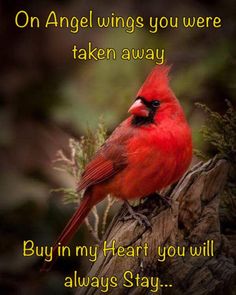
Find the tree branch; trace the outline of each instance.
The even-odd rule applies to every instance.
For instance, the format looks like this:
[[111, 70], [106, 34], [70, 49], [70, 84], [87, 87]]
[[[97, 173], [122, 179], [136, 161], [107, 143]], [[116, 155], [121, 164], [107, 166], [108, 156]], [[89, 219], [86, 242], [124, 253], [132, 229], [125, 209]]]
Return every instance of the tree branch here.
[[[205, 163], [201, 162], [188, 171], [173, 189], [169, 189], [166, 194], [172, 197], [172, 208], [165, 207], [158, 198], [148, 198], [136, 208], [138, 213], [144, 209], [148, 211], [147, 215], [152, 225], [152, 230], [138, 225], [137, 221], [131, 220], [125, 222], [121, 219], [128, 214], [127, 209], [123, 206], [108, 228], [104, 239], [111, 245], [112, 240], [116, 240], [116, 245], [120, 245], [125, 247], [142, 245], [146, 242], [149, 247], [148, 256], [130, 257], [121, 257], [109, 255], [105, 258], [101, 250], [97, 260], [93, 265], [88, 275], [89, 277], [116, 276], [120, 286], [110, 290], [107, 294], [145, 294], [150, 294], [150, 289], [137, 287], [127, 288], [122, 286], [124, 271], [129, 270], [134, 274], [138, 273], [142, 276], [157, 276], [162, 283], [172, 284], [173, 288], [162, 288], [158, 294], [194, 294], [198, 295], [213, 294], [230, 294], [236, 273], [236, 268], [230, 255], [228, 240], [221, 233], [219, 219], [219, 207], [220, 195], [226, 182], [228, 170], [228, 163], [223, 159], [214, 158]], [[214, 257], [205, 256], [193, 257], [187, 253], [185, 257], [177, 256], [168, 259], [164, 262], [160, 262], [157, 253], [157, 247], [170, 245], [186, 247], [203, 244], [207, 240], [214, 240]], [[78, 289], [76, 294], [100, 294], [100, 290], [92, 287]]]

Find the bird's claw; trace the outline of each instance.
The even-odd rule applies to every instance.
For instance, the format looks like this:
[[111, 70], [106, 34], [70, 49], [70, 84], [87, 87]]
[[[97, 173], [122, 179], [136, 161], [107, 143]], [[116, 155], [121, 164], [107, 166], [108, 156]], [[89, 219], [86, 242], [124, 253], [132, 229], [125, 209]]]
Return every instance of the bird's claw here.
[[171, 207], [171, 199], [170, 197], [166, 195], [162, 195], [156, 192], [154, 193], [149, 195], [147, 198], [148, 199], [152, 198], [155, 199], [157, 198], [162, 201], [163, 204], [168, 207]]
[[128, 216], [124, 216], [123, 219], [127, 221], [128, 220], [133, 219], [137, 220], [137, 221], [140, 226], [144, 225], [148, 228], [152, 227], [151, 226], [151, 224], [146, 215], [145, 215], [142, 213], [149, 211], [144, 209], [140, 212], [135, 212], [132, 206], [127, 202], [124, 203], [126, 204], [129, 214]]
[[164, 205], [168, 206], [166, 207], [171, 207], [171, 198], [168, 196], [163, 196], [159, 194], [158, 194], [161, 200], [163, 201]]

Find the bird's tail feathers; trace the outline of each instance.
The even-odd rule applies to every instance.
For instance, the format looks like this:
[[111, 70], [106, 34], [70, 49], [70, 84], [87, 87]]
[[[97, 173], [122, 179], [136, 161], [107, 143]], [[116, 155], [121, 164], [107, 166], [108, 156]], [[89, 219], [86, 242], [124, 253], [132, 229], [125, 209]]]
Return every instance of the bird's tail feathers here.
[[48, 257], [45, 258], [44, 263], [40, 271], [42, 272], [49, 271], [56, 260], [58, 256], [58, 247], [66, 245], [71, 239], [78, 229], [86, 217], [93, 206], [94, 205], [89, 195], [85, 195], [81, 202], [79, 207], [71, 218], [53, 246], [52, 258], [51, 256], [49, 261]]

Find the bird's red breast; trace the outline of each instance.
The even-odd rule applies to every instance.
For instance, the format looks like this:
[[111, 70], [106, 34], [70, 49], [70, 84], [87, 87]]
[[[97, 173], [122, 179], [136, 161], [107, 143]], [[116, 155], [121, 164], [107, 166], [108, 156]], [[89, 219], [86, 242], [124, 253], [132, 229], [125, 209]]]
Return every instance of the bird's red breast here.
[[[177, 99], [170, 88], [168, 76], [169, 67], [161, 66], [156, 66], [148, 77], [138, 92], [135, 102], [130, 109], [132, 115], [117, 127], [86, 168], [78, 187], [80, 189], [92, 187], [95, 195], [100, 196], [99, 198], [103, 198], [106, 194], [111, 193], [119, 198], [126, 199], [130, 199], [144, 197], [169, 185], [178, 180], [184, 173], [190, 164], [192, 156], [192, 147], [191, 132], [183, 111]], [[152, 106], [153, 101], [158, 101], [157, 106]]]
[[168, 77], [169, 67], [163, 66], [157, 66], [152, 71], [138, 92], [135, 101], [129, 110], [132, 115], [118, 126], [87, 166], [78, 185], [78, 191], [85, 190], [84, 196], [78, 209], [69, 221], [54, 245], [53, 250], [53, 260], [49, 263], [45, 262], [42, 271], [48, 270], [56, 258], [57, 254], [58, 244], [65, 245], [70, 240], [93, 206], [103, 199], [110, 193], [119, 198], [124, 199], [132, 199], [147, 196], [177, 181], [184, 173], [187, 169], [191, 161], [192, 155], [192, 147], [191, 132], [181, 107], [177, 99], [169, 86], [169, 81]]

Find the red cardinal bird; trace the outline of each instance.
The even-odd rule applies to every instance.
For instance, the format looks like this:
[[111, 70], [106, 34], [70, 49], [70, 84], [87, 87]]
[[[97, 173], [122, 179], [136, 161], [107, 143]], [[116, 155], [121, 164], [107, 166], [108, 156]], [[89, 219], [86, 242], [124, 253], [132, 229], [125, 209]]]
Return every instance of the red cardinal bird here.
[[[104, 199], [109, 193], [123, 200], [141, 198], [150, 195], [175, 182], [180, 179], [187, 169], [191, 161], [192, 155], [192, 145], [191, 132], [183, 111], [179, 102], [170, 88], [168, 83], [169, 81], [168, 77], [169, 67], [165, 66], [156, 66], [149, 75], [137, 94], [136, 98], [129, 110], [130, 116], [118, 126], [98, 151], [92, 160], [86, 167], [84, 172], [78, 185], [78, 191], [85, 190], [83, 198], [79, 207], [70, 220], [54, 245], [53, 250], [53, 261], [57, 256], [58, 242], [61, 245], [66, 245], [73, 236], [93, 206]], [[42, 270], [48, 270], [53, 262], [45, 262]]]

